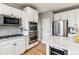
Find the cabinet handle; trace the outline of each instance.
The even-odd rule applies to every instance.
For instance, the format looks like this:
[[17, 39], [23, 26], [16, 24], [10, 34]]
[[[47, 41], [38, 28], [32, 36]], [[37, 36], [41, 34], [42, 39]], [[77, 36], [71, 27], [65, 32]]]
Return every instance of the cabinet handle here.
[[13, 14], [10, 15], [13, 16]]
[[18, 44], [13, 44], [16, 45]]

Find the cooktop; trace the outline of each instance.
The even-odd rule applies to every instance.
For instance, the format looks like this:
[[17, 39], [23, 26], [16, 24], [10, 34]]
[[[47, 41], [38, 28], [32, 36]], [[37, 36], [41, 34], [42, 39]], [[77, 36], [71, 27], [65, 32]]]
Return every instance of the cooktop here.
[[20, 36], [24, 36], [21, 34], [16, 34], [12, 35], [0, 36], [0, 39], [8, 38]]

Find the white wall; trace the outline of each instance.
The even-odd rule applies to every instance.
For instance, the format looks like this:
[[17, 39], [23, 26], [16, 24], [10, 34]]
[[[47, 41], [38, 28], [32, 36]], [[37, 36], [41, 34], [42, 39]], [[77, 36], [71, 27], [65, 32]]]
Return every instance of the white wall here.
[[0, 26], [0, 36], [9, 35], [16, 34], [20, 34], [22, 32], [19, 31], [19, 27], [9, 26]]

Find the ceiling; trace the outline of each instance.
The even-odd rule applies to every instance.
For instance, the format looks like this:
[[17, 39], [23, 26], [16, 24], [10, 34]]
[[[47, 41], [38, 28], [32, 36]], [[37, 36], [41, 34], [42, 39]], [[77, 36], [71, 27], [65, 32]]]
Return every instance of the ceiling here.
[[31, 7], [36, 9], [41, 13], [46, 11], [53, 10], [55, 12], [65, 9], [71, 8], [74, 7], [75, 9], [76, 5], [79, 9], [79, 3], [6, 3], [4, 4], [10, 5], [17, 8], [22, 9], [26, 7], [27, 6], [31, 6]]

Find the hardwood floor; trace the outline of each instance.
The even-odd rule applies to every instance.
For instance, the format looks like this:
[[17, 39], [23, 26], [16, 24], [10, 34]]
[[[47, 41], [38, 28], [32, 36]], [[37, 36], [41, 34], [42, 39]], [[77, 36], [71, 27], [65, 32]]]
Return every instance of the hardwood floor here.
[[30, 49], [23, 54], [24, 55], [45, 55], [46, 53], [46, 48], [45, 44], [44, 44], [40, 42], [38, 45]]

